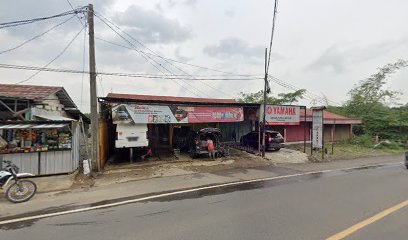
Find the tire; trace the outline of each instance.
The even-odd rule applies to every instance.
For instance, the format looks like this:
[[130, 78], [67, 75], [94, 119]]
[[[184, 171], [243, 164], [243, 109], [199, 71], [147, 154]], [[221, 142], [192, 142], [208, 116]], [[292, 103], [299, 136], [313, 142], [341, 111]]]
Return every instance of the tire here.
[[408, 170], [408, 165], [405, 165], [407, 170]]
[[275, 148], [276, 149], [272, 150], [276, 152], [280, 150], [280, 148]]
[[[20, 203], [25, 202], [31, 199], [35, 194], [37, 190], [37, 186], [36, 185], [33, 181], [29, 180], [19, 180], [18, 183], [13, 184], [7, 189], [6, 194], [7, 199], [11, 202], [16, 203]], [[21, 192], [20, 193], [19, 185], [20, 185], [23, 191]]]

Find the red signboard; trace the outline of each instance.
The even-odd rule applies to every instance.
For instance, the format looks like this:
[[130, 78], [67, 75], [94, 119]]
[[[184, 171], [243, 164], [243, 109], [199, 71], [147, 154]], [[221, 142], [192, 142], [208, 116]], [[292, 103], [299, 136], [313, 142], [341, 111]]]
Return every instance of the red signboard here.
[[168, 106], [152, 105], [122, 104], [112, 109], [112, 118], [114, 124], [123, 124], [146, 123], [158, 124], [167, 123], [194, 123], [217, 122], [239, 122], [244, 120], [243, 107], [217, 107], [195, 106], [180, 106], [172, 105]]
[[239, 107], [203, 107], [197, 106], [199, 107], [192, 107], [191, 111], [187, 110], [188, 116], [188, 123], [213, 122], [237, 122], [245, 120], [243, 114], [243, 109]]

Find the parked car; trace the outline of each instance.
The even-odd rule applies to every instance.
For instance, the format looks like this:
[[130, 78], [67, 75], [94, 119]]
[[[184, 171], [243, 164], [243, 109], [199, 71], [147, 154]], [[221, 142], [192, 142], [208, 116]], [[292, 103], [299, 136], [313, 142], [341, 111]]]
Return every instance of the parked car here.
[[[275, 131], [267, 130], [265, 134], [265, 139], [266, 151], [278, 151], [285, 146], [284, 143], [284, 139], [280, 133]], [[240, 142], [241, 146], [245, 146], [255, 148], [257, 149], [259, 145], [259, 132], [257, 131], [252, 131], [241, 137]]]
[[206, 154], [208, 157], [209, 151], [208, 153], [207, 143], [206, 139], [210, 139], [213, 141], [215, 149], [216, 154], [218, 155], [220, 150], [220, 143], [222, 135], [221, 136], [221, 131], [217, 128], [204, 128], [197, 132], [194, 138], [193, 147], [190, 151], [191, 157], [194, 158], [198, 157], [198, 156]]

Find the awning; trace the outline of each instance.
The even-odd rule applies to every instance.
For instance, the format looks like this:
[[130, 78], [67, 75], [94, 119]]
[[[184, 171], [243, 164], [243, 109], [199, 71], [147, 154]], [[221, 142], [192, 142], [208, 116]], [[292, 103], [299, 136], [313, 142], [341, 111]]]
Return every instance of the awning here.
[[68, 125], [69, 124], [10, 124], [6, 125], [0, 125], [0, 129], [47, 129], [58, 128], [62, 128]]
[[73, 119], [61, 116], [51, 116], [43, 115], [39, 114], [41, 115], [34, 114], [34, 116], [40, 118], [48, 120], [59, 121], [76, 121]]

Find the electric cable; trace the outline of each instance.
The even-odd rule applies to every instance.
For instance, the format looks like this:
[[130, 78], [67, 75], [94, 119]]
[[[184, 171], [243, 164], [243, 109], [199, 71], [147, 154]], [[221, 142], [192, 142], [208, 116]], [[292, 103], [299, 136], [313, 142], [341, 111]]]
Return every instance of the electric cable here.
[[[79, 35], [85, 28], [84, 26], [71, 40], [64, 48], [61, 52], [45, 65], [44, 64], [44, 68], [48, 67], [51, 64], [65, 53], [65, 52], [71, 45]], [[26, 82], [30, 80], [41, 72], [41, 70], [38, 70], [37, 72], [33, 74], [29, 77], [27, 79], [14, 83], [16, 84], [20, 84]]]
[[66, 23], [70, 20], [76, 16], [73, 16], [56, 25], [48, 29], [44, 32], [33, 37], [19, 44], [14, 47], [1, 51], [0, 50], [0, 54], [3, 54], [17, 49], [21, 47], [22, 47], [28, 43], [37, 39], [41, 37], [51, 31]]
[[[54, 68], [42, 67], [22, 65], [18, 65], [6, 64], [0, 63], [0, 68], [8, 69], [23, 70], [35, 71], [54, 72], [64, 73], [83, 74], [83, 73], [87, 74], [91, 73], [88, 71], [79, 70], [71, 69], [64, 69]], [[176, 77], [168, 75], [153, 75], [145, 74], [131, 73], [109, 72], [97, 72], [97, 74], [102, 75], [110, 76], [125, 77], [138, 78], [161, 79], [180, 79], [181, 77]], [[182, 79], [194, 81], [198, 80], [207, 81], [257, 81], [264, 78], [238, 78], [234, 79], [228, 78], [194, 78], [196, 79], [182, 77]]]
[[[159, 65], [160, 67], [164, 69], [171, 74], [173, 73], [153, 59], [148, 56], [146, 56], [139, 52], [135, 46], [134, 45], [133, 43], [132, 43], [117, 31], [111, 26], [103, 19], [98, 15], [100, 14], [94, 14], [95, 16], [107, 26], [120, 37], [124, 40], [137, 51], [138, 51], [142, 57], [144, 57], [146, 61], [156, 68], [156, 69], [164, 74], [164, 72], [158, 67], [151, 62], [152, 61]], [[178, 82], [174, 78], [174, 82], [180, 86], [188, 91], [192, 92], [195, 95], [199, 97], [200, 97], [198, 93], [202, 92], [201, 93], [208, 96], [209, 95], [195, 88], [190, 84], [182, 80], [182, 82], [186, 83], [188, 85], [196, 91], [197, 91], [197, 93], [188, 88], [185, 87]], [[151, 60], [150, 62], [148, 59], [148, 58]]]
[[[160, 56], [160, 58], [164, 60], [165, 62], [169, 64], [175, 68], [179, 71], [184, 73], [194, 78], [194, 76], [193, 76], [182, 69], [173, 64], [173, 63], [165, 58], [161, 57], [161, 56], [148, 47], [143, 43], [139, 40], [135, 38], [131, 35], [125, 31], [124, 31], [118, 26], [112, 22], [110, 20], [110, 23], [120, 30], [126, 35], [133, 40], [146, 49], [152, 53], [152, 55], [156, 56]], [[227, 95], [231, 96], [231, 95], [212, 86], [204, 82], [199, 80], [200, 83], [208, 87], [225, 95]], [[102, 16], [105, 20], [109, 21], [106, 17]], [[102, 15], [100, 14], [98, 13], [98, 15]]]
[[81, 7], [79, 8], [65, 12], [58, 14], [46, 17], [35, 18], [31, 19], [19, 20], [10, 22], [0, 23], [0, 29], [6, 28], [19, 26], [33, 23], [35, 22], [47, 20], [55, 18], [63, 17], [69, 15], [76, 14], [80, 12], [84, 12], [84, 9], [87, 7]]

